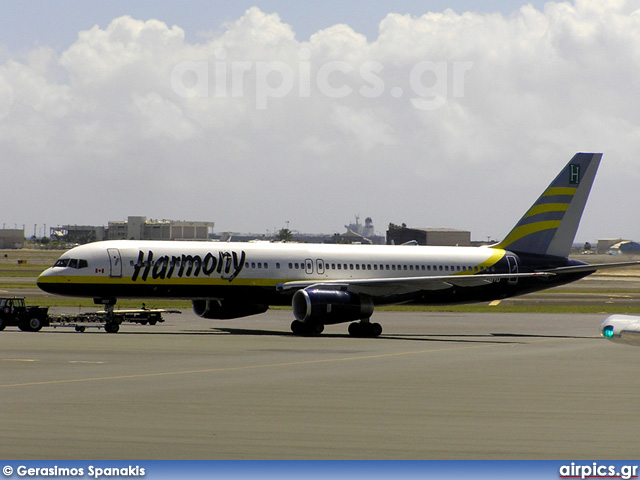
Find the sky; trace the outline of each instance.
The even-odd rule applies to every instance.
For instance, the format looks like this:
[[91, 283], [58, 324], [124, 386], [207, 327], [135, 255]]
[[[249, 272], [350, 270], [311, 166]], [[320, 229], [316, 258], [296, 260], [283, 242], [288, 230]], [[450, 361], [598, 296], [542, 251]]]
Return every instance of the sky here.
[[7, 228], [24, 227], [28, 236], [62, 224], [97, 225], [139, 214], [152, 219], [215, 221], [215, 232], [272, 232], [284, 227], [307, 233], [338, 233], [356, 217], [372, 217], [376, 231], [383, 234], [389, 222], [416, 227], [445, 227], [470, 230], [473, 240], [502, 239], [576, 152], [602, 152], [604, 156], [576, 240], [593, 242], [600, 238], [640, 239], [637, 207], [640, 203], [640, 0], [577, 0], [569, 2], [386, 1], [368, 0], [308, 2], [260, 1], [216, 2], [29, 0], [4, 3], [0, 26], [0, 179], [1, 223]]

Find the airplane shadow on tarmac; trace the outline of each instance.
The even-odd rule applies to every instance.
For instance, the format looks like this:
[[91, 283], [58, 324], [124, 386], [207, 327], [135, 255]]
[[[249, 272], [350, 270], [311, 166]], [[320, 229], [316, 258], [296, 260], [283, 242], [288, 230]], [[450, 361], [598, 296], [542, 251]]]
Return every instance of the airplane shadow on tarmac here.
[[[403, 334], [383, 334], [379, 337], [369, 339], [373, 341], [399, 341], [434, 342], [469, 343], [501, 343], [524, 344], [526, 341], [517, 341], [518, 338], [564, 339], [600, 339], [596, 337], [565, 335], [549, 335], [505, 333], [469, 334]], [[226, 334], [240, 336], [263, 336], [309, 338], [341, 338], [354, 339], [349, 334], [331, 333], [323, 333], [317, 336], [301, 337], [290, 332], [255, 329], [223, 328], [217, 327], [210, 330], [203, 330], [187, 332], [168, 332], [162, 334], [181, 335], [221, 335]], [[504, 341], [511, 338], [511, 341]], [[502, 338], [506, 340], [497, 340]]]
[[[368, 339], [372, 341], [402, 341], [425, 342], [468, 343], [499, 343], [522, 344], [527, 343], [524, 339], [582, 339], [600, 340], [598, 336], [551, 335], [508, 333], [489, 333], [483, 334], [431, 334], [427, 333], [421, 334], [383, 334], [379, 337]], [[352, 338], [349, 334], [331, 333], [323, 333], [317, 336], [301, 337], [290, 332], [258, 329], [223, 328], [217, 327], [205, 330], [191, 330], [164, 332], [156, 330], [148, 331], [139, 330], [135, 331], [121, 331], [114, 335], [122, 336], [139, 335], [186, 336], [218, 336], [222, 335], [288, 337], [325, 339]], [[42, 330], [39, 334], [66, 333], [79, 333], [64, 329], [56, 329], [52, 330]], [[91, 329], [81, 334], [107, 334], [100, 329]]]

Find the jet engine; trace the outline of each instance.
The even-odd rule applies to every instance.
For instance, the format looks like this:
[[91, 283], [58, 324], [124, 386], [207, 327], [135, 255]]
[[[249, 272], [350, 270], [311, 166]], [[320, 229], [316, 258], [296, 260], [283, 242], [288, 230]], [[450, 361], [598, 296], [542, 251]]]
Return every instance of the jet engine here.
[[640, 346], [640, 316], [616, 315], [611, 315], [601, 324], [601, 333], [603, 337], [614, 342], [623, 344]]
[[297, 320], [304, 323], [334, 324], [363, 319], [368, 319], [374, 311], [374, 306], [370, 297], [350, 293], [345, 291], [316, 289], [306, 289], [295, 292], [292, 302], [293, 314]]
[[192, 303], [194, 313], [201, 317], [209, 319], [233, 319], [263, 313], [268, 310], [268, 306], [259, 304], [235, 303], [222, 300], [193, 300]]

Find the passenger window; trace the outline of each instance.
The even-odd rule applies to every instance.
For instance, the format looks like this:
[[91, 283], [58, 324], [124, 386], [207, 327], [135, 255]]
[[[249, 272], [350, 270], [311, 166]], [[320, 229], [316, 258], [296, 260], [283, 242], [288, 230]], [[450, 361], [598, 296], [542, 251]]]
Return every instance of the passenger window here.
[[293, 264], [291, 263], [288, 264], [289, 269], [292, 269], [293, 268]]
[[280, 263], [277, 262], [276, 264], [276, 268], [279, 269], [280, 269]]
[[264, 263], [264, 268], [266, 269], [270, 268], [268, 266], [268, 263]]

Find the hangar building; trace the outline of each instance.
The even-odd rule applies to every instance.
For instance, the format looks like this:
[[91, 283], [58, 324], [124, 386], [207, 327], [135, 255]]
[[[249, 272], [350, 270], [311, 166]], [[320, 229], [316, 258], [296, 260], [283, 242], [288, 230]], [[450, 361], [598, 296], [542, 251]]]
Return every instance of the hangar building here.
[[401, 227], [387, 230], [387, 244], [391, 244], [400, 245], [409, 242], [415, 241], [420, 245], [443, 246], [471, 246], [470, 232], [466, 231], [442, 228], [413, 228]]
[[5, 249], [19, 249], [23, 248], [25, 241], [25, 234], [24, 229], [0, 229], [0, 248]]

